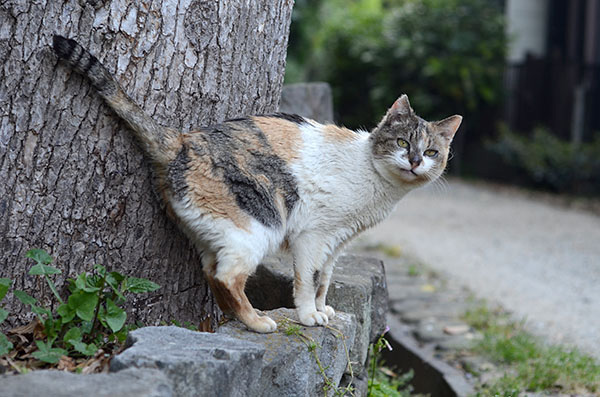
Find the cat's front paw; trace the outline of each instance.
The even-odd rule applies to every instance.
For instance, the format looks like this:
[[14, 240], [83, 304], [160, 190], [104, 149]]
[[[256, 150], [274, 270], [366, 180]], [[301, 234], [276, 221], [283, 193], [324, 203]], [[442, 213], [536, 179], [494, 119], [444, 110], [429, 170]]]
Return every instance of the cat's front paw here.
[[325, 313], [329, 320], [333, 319], [335, 315], [335, 311], [331, 306], [327, 305], [325, 305], [323, 309], [324, 310], [318, 309], [316, 309], [320, 312]]
[[251, 322], [246, 324], [250, 329], [256, 332], [261, 333], [270, 333], [274, 332], [277, 328], [276, 322], [267, 316], [259, 316]]
[[299, 313], [299, 319], [302, 324], [307, 326], [324, 325], [328, 325], [328, 317], [325, 313], [317, 311], [312, 312], [304, 313]]

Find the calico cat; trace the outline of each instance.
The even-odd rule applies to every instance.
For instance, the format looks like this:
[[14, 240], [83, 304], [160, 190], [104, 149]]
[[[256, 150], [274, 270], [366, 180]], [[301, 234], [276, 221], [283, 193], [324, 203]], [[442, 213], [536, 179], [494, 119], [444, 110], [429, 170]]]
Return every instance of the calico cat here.
[[247, 278], [267, 255], [283, 251], [290, 253], [294, 263], [294, 300], [301, 323], [310, 326], [327, 324], [336, 312], [325, 301], [335, 261], [345, 245], [359, 233], [383, 220], [406, 193], [439, 177], [445, 169], [451, 141], [463, 118], [457, 115], [435, 122], [427, 122], [415, 114], [405, 94], [398, 98], [378, 125], [370, 133], [321, 124], [298, 115], [280, 114], [243, 117], [185, 133], [160, 125], [147, 115], [129, 98], [120, 85], [99, 61], [75, 41], [56, 35], [53, 41], [54, 51], [74, 70], [86, 76], [111, 108], [129, 124], [154, 167], [159, 191], [180, 225], [201, 253], [204, 274], [221, 309], [233, 314], [251, 330], [264, 333], [276, 331], [277, 325], [270, 317], [258, 315], [246, 297], [244, 289]]

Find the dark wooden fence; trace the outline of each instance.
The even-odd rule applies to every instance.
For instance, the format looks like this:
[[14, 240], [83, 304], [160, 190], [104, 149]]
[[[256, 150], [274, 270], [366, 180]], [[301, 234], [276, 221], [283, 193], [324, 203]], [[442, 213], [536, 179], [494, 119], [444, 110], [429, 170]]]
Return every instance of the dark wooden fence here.
[[512, 129], [521, 132], [528, 132], [537, 126], [544, 126], [563, 139], [571, 140], [576, 133], [573, 129], [578, 123], [574, 121], [578, 91], [582, 93], [578, 97], [583, 100], [581, 104], [581, 137], [583, 141], [589, 141], [600, 132], [600, 67], [546, 58], [541, 59], [530, 57], [520, 65], [511, 65], [507, 67], [506, 78], [507, 97], [506, 106], [506, 120]]

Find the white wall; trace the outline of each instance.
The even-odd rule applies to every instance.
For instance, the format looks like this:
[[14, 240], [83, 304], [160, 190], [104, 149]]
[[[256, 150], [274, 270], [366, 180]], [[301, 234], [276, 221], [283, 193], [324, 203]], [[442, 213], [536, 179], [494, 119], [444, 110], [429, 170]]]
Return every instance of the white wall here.
[[518, 63], [524, 60], [527, 53], [539, 56], [545, 55], [546, 47], [546, 37], [548, 13], [548, 0], [507, 0], [506, 6], [507, 24], [507, 31], [509, 35], [509, 40], [508, 61], [511, 63]]

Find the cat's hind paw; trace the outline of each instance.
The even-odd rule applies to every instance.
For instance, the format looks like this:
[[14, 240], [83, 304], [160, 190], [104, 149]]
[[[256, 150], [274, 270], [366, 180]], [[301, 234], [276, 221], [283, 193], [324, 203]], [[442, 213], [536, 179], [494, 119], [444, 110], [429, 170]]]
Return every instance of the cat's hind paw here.
[[274, 332], [277, 328], [276, 322], [267, 316], [259, 316], [250, 323], [251, 324], [246, 324], [250, 329], [256, 332], [261, 333], [270, 333]]
[[335, 316], [335, 311], [331, 306], [327, 305], [326, 305], [323, 310], [318, 309], [319, 312], [325, 313], [329, 320], [333, 319]]
[[304, 314], [299, 314], [299, 319], [302, 324], [306, 326], [324, 325], [328, 325], [328, 318], [327, 314], [317, 311], [313, 311], [315, 312], [311, 312]]

